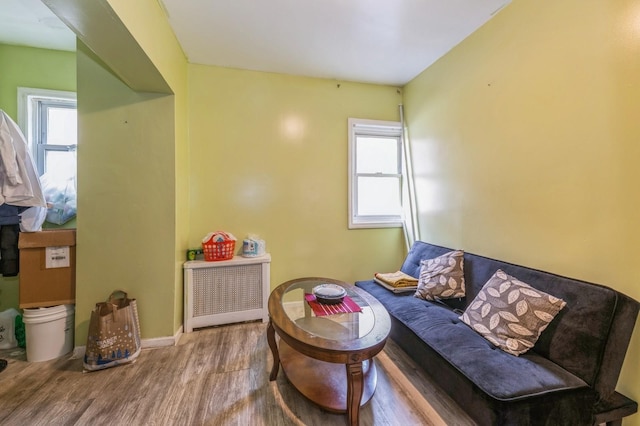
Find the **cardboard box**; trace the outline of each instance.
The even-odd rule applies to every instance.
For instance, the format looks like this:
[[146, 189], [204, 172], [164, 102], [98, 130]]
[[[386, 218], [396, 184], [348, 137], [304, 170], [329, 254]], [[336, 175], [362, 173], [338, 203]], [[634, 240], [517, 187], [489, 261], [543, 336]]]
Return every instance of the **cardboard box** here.
[[75, 303], [76, 229], [53, 229], [33, 233], [21, 232], [19, 238], [18, 246], [20, 254], [19, 289], [19, 308], [27, 308], [44, 307]]

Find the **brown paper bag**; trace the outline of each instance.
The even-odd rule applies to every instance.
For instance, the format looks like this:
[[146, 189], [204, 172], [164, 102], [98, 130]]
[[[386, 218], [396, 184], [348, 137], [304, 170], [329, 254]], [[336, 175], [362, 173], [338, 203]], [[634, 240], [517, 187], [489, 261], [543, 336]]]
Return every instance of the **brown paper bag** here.
[[141, 350], [140, 331], [136, 299], [128, 299], [126, 291], [114, 291], [107, 302], [97, 303], [91, 314], [85, 354], [83, 365], [86, 370], [93, 371], [112, 367], [120, 364], [134, 361], [138, 356]]

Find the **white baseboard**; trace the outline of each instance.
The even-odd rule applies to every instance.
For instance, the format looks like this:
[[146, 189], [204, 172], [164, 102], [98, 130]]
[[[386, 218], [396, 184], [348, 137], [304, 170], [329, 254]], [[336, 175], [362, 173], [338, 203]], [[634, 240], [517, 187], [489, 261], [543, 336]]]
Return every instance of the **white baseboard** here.
[[[181, 326], [178, 330], [174, 336], [169, 336], [156, 338], [142, 339], [141, 341], [141, 345], [143, 349], [148, 348], [152, 348], [170, 346], [176, 346], [180, 338], [183, 333], [183, 327]], [[72, 358], [84, 358], [86, 350], [86, 346], [76, 346], [73, 351]]]
[[161, 337], [157, 338], [143, 339], [141, 341], [142, 348], [148, 348], [169, 346], [173, 346], [177, 345], [180, 337], [183, 333], [183, 327], [181, 326], [178, 330], [174, 336]]
[[74, 359], [84, 359], [84, 357], [86, 350], [86, 346], [76, 346], [73, 351], [72, 354], [71, 358]]

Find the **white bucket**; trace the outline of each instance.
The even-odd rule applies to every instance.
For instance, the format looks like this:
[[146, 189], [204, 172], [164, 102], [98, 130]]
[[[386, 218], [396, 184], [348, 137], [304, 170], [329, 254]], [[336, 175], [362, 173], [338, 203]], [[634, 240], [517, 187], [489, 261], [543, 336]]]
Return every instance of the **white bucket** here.
[[47, 308], [36, 308], [24, 309], [23, 316], [23, 321], [25, 325], [26, 339], [26, 347], [27, 361], [32, 362], [37, 362], [50, 360], [61, 356], [71, 352], [73, 348], [74, 326], [74, 305], [59, 305]]

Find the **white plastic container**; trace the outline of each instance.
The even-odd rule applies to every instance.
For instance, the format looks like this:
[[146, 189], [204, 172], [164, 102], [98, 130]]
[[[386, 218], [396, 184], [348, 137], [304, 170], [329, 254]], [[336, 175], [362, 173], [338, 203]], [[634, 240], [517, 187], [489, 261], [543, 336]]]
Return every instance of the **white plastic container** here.
[[26, 341], [26, 349], [27, 361], [32, 362], [46, 361], [60, 357], [72, 351], [73, 347], [74, 329], [74, 305], [60, 305], [46, 308], [36, 308], [24, 309], [23, 317], [23, 321], [25, 325]]

